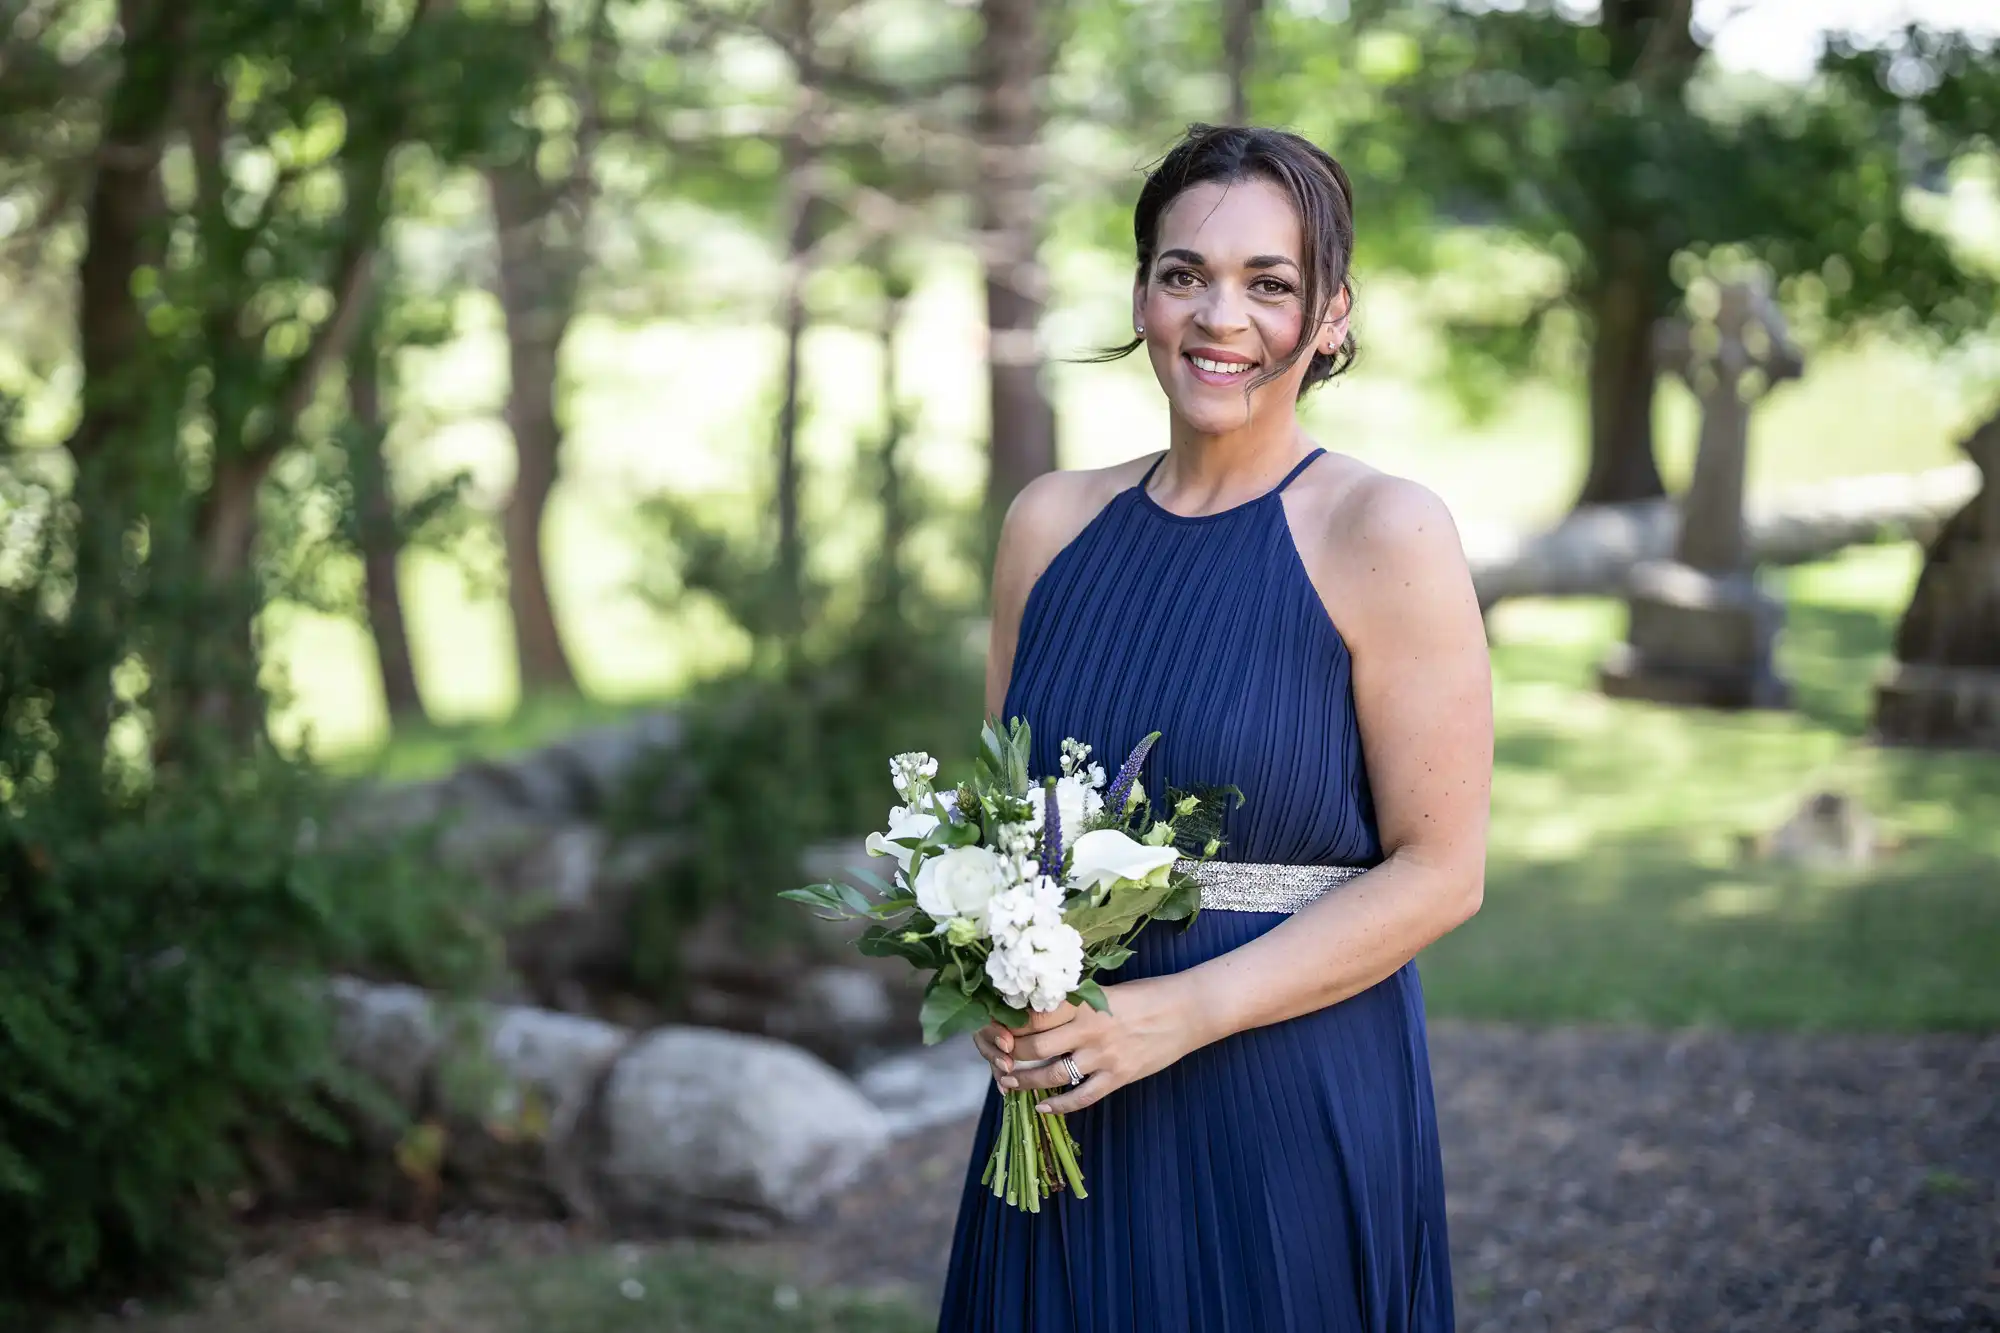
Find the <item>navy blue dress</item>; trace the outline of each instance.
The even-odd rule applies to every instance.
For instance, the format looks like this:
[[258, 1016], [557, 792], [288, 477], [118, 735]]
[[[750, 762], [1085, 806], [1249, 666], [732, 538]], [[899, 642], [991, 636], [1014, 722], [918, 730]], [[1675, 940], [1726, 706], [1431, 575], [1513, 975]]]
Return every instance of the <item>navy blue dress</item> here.
[[[1229, 1036], [1069, 1117], [1090, 1197], [1051, 1196], [1038, 1216], [1008, 1207], [980, 1183], [1001, 1103], [990, 1091], [967, 1172], [939, 1322], [940, 1333], [1447, 1333], [1453, 1326], [1441, 1164], [1419, 979], [1413, 963], [1367, 991], [1318, 1012]], [[1118, 495], [1050, 565], [1026, 600], [1005, 711], [1032, 725], [1035, 773], [1055, 773], [1062, 738], [1085, 740], [1110, 769], [1150, 730], [1164, 733], [1144, 771], [1148, 791], [1234, 783], [1248, 799], [1227, 818], [1224, 860], [1372, 866], [1382, 858], [1356, 719], [1348, 651], [1301, 563], [1279, 495], [1318, 450], [1269, 494], [1215, 515], [1180, 517], [1158, 505], [1141, 484]], [[1113, 981], [1172, 973], [1228, 952], [1281, 923], [1282, 914], [1203, 909], [1192, 926], [1153, 924]]]

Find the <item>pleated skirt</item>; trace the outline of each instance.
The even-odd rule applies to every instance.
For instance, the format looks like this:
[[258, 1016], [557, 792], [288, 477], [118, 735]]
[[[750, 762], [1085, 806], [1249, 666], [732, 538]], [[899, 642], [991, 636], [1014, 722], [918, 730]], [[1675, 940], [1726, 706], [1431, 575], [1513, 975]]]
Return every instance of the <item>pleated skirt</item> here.
[[[999, 1119], [1000, 1095], [990, 1090], [967, 1169], [939, 1320], [939, 1333], [1450, 1333], [1453, 1319], [1441, 1162], [1419, 979], [1413, 962], [1366, 992], [1315, 1013], [1231, 1036], [1071, 1116], [1089, 1198], [1053, 1195], [1034, 1216], [1007, 1206], [979, 1182]], [[1237, 947], [1285, 920], [1282, 914], [1208, 910], [1188, 928], [1156, 922], [1136, 940], [1137, 953], [1110, 981], [1177, 972]]]

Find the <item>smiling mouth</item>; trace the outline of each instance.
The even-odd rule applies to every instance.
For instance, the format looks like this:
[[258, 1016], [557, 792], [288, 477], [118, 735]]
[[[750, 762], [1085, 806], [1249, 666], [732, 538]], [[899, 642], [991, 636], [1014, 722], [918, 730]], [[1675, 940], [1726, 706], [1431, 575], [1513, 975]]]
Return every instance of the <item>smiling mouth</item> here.
[[1255, 369], [1257, 363], [1245, 361], [1221, 361], [1194, 354], [1184, 354], [1184, 358], [1196, 372], [1197, 378], [1205, 382], [1218, 384], [1234, 382]]

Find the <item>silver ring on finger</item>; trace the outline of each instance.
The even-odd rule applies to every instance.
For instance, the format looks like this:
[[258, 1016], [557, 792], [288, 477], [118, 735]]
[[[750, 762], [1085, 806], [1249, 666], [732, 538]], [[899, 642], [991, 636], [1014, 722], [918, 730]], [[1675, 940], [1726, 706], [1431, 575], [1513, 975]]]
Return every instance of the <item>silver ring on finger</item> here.
[[1061, 1057], [1061, 1063], [1069, 1079], [1069, 1086], [1073, 1088], [1079, 1085], [1083, 1081], [1084, 1077], [1071, 1055], [1066, 1054]]

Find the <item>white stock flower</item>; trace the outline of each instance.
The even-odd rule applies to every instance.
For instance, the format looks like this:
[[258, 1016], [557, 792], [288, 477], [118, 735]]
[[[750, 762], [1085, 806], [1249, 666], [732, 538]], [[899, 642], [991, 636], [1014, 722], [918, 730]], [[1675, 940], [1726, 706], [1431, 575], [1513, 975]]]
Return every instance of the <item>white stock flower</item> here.
[[1077, 930], [1058, 920], [1033, 925], [1021, 932], [1015, 942], [992, 953], [986, 963], [987, 974], [1009, 1005], [1046, 1012], [1059, 1006], [1081, 981], [1084, 958], [1083, 940]]
[[986, 847], [958, 847], [926, 859], [917, 874], [914, 888], [919, 908], [944, 926], [954, 917], [971, 919], [984, 934], [990, 901], [1009, 885], [1004, 859]]
[[1118, 829], [1101, 829], [1084, 834], [1072, 844], [1071, 888], [1089, 890], [1126, 880], [1156, 884], [1162, 883], [1179, 855], [1175, 848], [1147, 846]]
[[1032, 881], [1017, 884], [992, 897], [988, 906], [988, 925], [992, 937], [1005, 948], [1017, 943], [1024, 932], [1035, 926], [1060, 924], [1063, 893], [1060, 885], [1046, 875]]
[[912, 799], [914, 804], [930, 794], [930, 782], [938, 771], [937, 761], [925, 752], [913, 751], [894, 755], [890, 761], [890, 771], [893, 784], [898, 792]]
[[921, 838], [935, 829], [940, 821], [931, 813], [897, 805], [889, 812], [889, 829], [885, 832], [871, 833], [863, 845], [870, 856], [890, 855], [896, 858], [902, 870], [907, 873], [914, 853], [913, 849], [897, 844], [895, 840], [902, 838]]

